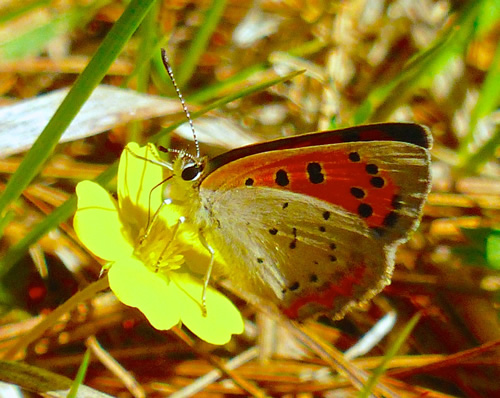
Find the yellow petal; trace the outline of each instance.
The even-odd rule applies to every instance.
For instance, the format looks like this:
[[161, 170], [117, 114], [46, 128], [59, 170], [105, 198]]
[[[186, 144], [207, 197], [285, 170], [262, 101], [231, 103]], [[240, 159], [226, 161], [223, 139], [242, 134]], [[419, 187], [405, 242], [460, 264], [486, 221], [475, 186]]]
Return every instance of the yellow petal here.
[[115, 201], [104, 188], [94, 182], [88, 181], [81, 181], [76, 188], [76, 192], [78, 199], [77, 210], [74, 217], [74, 227], [78, 237], [85, 246], [96, 255], [106, 260], [112, 261], [124, 257], [130, 256], [133, 251], [133, 247], [123, 234], [123, 227], [117, 210]]
[[109, 271], [108, 276], [111, 289], [121, 302], [129, 306], [136, 307], [145, 315], [153, 327], [160, 330], [167, 330], [179, 323], [182, 309], [179, 305], [179, 292], [173, 283], [168, 281], [166, 277], [159, 273], [150, 272], [139, 260], [132, 258], [126, 260], [122, 260], [112, 265]]
[[159, 160], [157, 149], [152, 145], [140, 147], [135, 143], [129, 143], [122, 153], [120, 159], [118, 175], [118, 186], [119, 206], [123, 209], [124, 201], [128, 201], [131, 205], [153, 213], [159, 208], [162, 200], [162, 187], [153, 188], [157, 186], [164, 179], [163, 174], [165, 168], [144, 159]]
[[181, 311], [181, 320], [191, 331], [202, 339], [210, 343], [219, 345], [227, 343], [231, 338], [231, 334], [239, 334], [243, 332], [244, 328], [243, 320], [239, 311], [229, 299], [216, 290], [209, 287], [206, 292], [206, 304], [207, 314], [203, 317], [201, 306], [201, 299], [203, 288], [201, 281], [186, 273], [172, 272], [170, 275], [177, 288], [184, 294], [182, 301], [178, 304]]

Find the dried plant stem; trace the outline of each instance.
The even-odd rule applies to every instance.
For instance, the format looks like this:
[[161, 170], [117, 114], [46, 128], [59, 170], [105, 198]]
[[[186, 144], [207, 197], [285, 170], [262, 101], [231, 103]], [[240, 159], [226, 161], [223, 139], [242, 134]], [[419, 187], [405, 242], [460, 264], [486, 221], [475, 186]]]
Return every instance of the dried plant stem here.
[[99, 292], [108, 288], [109, 286], [109, 282], [107, 276], [104, 277], [89, 285], [71, 297], [64, 303], [58, 307], [52, 312], [30, 331], [27, 335], [22, 338], [10, 349], [6, 352], [3, 359], [13, 359], [30, 344], [42, 336], [46, 330], [55, 325], [62, 316], [75, 308], [79, 303], [92, 298]]

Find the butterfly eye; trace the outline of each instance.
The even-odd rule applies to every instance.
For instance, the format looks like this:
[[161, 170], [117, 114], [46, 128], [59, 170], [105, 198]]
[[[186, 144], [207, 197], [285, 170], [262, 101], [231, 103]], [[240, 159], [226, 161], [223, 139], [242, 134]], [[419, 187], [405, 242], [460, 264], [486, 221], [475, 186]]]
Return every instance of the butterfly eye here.
[[187, 165], [182, 171], [182, 172], [181, 176], [183, 180], [188, 181], [193, 181], [197, 180], [200, 176], [202, 171], [202, 166], [198, 164], [193, 164], [191, 165]]

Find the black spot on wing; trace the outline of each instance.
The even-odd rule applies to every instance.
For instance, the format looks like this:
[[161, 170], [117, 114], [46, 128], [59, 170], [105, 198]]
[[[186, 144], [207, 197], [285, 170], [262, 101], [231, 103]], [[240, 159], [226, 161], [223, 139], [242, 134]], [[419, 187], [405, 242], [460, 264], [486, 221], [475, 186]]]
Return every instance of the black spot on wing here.
[[365, 168], [366, 172], [371, 175], [376, 175], [378, 172], [378, 166], [374, 164], [367, 164]]
[[361, 199], [365, 197], [366, 195], [365, 191], [363, 189], [356, 187], [352, 187], [350, 190], [351, 195], [358, 199]]
[[383, 178], [379, 177], [374, 177], [370, 179], [370, 183], [373, 187], [378, 188], [382, 188], [385, 184], [385, 182]]
[[324, 182], [325, 178], [324, 174], [322, 172], [322, 168], [320, 164], [316, 162], [310, 162], [312, 163], [308, 163], [307, 168], [308, 177], [310, 182], [314, 184], [318, 184]]
[[402, 200], [400, 196], [401, 195], [394, 195], [392, 199], [391, 205], [393, 209], [398, 210], [402, 208]]
[[290, 183], [287, 172], [285, 170], [281, 169], [276, 172], [275, 179], [276, 184], [280, 186], [286, 186]]
[[398, 214], [392, 211], [385, 216], [385, 217], [383, 221], [383, 225], [387, 227], [393, 227], [395, 226], [397, 222], [399, 217]]
[[362, 218], [366, 218], [370, 217], [373, 213], [373, 208], [369, 205], [365, 203], [361, 203], [358, 207], [358, 213]]
[[291, 249], [295, 249], [297, 245], [297, 228], [293, 227], [292, 229], [293, 239], [289, 245], [290, 250]]
[[360, 156], [358, 152], [353, 152], [349, 153], [348, 157], [351, 162], [359, 162], [361, 160]]

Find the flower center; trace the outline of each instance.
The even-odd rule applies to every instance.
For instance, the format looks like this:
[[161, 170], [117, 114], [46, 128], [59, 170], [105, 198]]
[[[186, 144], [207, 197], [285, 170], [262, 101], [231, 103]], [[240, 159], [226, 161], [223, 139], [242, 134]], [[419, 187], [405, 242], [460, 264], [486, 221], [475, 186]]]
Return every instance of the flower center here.
[[135, 239], [135, 249], [134, 253], [151, 271], [158, 272], [166, 272], [180, 268], [184, 262], [184, 257], [181, 252], [181, 246], [175, 237], [172, 230], [160, 219], [156, 219], [152, 227], [147, 235], [142, 230]]

